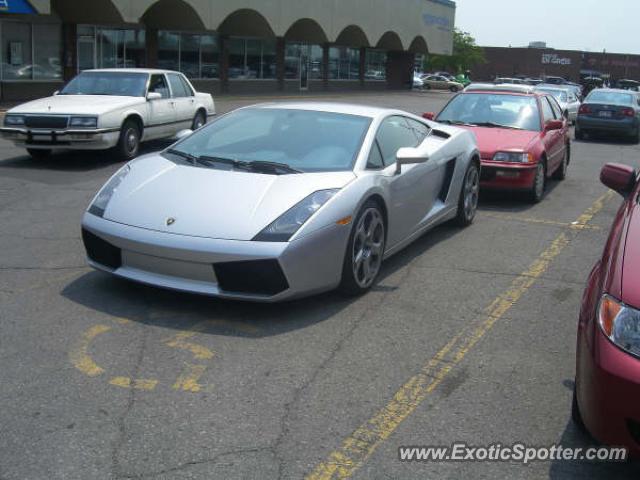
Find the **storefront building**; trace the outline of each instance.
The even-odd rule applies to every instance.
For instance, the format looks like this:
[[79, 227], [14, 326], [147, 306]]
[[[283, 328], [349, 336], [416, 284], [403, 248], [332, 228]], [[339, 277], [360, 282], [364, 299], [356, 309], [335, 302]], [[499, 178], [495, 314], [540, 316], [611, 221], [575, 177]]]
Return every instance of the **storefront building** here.
[[153, 67], [178, 70], [186, 74], [198, 89], [215, 93], [246, 93], [410, 88], [415, 57], [429, 53], [451, 54], [456, 4], [450, 0], [344, 0], [333, 2], [310, 0], [57, 0], [0, 0], [0, 33], [1, 41], [0, 96], [4, 101], [21, 100], [49, 94], [82, 70], [93, 68]]

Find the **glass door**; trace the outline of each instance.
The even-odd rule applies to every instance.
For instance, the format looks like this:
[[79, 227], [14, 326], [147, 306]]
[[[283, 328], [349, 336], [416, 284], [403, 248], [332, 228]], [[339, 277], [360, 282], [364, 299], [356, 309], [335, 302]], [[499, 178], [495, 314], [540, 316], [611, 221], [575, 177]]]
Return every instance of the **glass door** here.
[[300, 58], [300, 90], [304, 91], [308, 90], [309, 70], [309, 58], [307, 50], [309, 49], [305, 46], [301, 49]]

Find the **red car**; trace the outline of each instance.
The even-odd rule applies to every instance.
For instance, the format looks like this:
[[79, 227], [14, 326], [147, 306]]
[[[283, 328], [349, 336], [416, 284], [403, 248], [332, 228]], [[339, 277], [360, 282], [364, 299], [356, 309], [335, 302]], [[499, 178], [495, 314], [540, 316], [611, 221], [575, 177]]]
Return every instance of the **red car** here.
[[610, 232], [602, 257], [591, 271], [583, 297], [577, 334], [576, 375], [573, 405], [573, 418], [576, 423], [583, 426], [600, 442], [612, 445], [626, 446], [634, 457], [640, 456], [640, 208], [638, 201], [640, 194], [640, 178], [630, 166], [616, 164], [606, 164], [602, 169], [601, 180], [604, 184], [622, 194], [626, 198], [618, 212]]
[[472, 85], [463, 92], [452, 98], [439, 114], [425, 113], [424, 117], [442, 123], [460, 126], [475, 132], [481, 156], [481, 188], [527, 191], [533, 202], [538, 202], [543, 198], [548, 177], [554, 176], [560, 181], [565, 178], [570, 158], [569, 124], [555, 98], [547, 93], [535, 92], [529, 87], [479, 86], [475, 89]]

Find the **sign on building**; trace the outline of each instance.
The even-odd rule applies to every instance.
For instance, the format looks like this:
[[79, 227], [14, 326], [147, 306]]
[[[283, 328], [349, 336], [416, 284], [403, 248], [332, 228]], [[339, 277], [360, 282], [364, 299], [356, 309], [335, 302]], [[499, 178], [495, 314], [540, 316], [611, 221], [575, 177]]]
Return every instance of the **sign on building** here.
[[572, 63], [571, 58], [561, 57], [557, 54], [545, 53], [542, 56], [542, 65], [571, 65]]

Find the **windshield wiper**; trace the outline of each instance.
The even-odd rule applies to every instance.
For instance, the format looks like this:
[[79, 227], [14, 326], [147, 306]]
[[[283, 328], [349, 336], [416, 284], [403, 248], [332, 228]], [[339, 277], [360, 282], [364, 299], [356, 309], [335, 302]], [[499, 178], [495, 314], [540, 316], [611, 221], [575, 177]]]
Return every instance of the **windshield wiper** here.
[[283, 163], [264, 161], [243, 161], [230, 158], [204, 155], [197, 156], [175, 149], [168, 149], [167, 152], [181, 157], [191, 161], [194, 165], [199, 164], [207, 166], [212, 166], [216, 164], [221, 164], [230, 166], [233, 168], [248, 171], [266, 172], [271, 173], [280, 174], [303, 173], [301, 171]]
[[449, 125], [468, 126], [478, 126], [475, 124], [461, 121], [451, 120], [438, 120], [439, 123], [447, 124]]
[[501, 128], [512, 129], [523, 130], [522, 128], [518, 127], [500, 124], [493, 122], [480, 122], [476, 124], [476, 126], [494, 128]]
[[181, 151], [176, 149], [171, 148], [167, 150], [168, 153], [176, 155], [190, 161], [191, 163], [195, 165], [197, 160], [197, 157], [186, 152]]
[[292, 167], [287, 164], [283, 163], [267, 161], [261, 161], [257, 160], [255, 161], [241, 162], [248, 167], [257, 171], [268, 171], [276, 173], [279, 171], [286, 174], [303, 173], [302, 171]]

